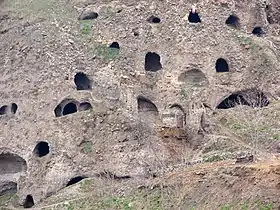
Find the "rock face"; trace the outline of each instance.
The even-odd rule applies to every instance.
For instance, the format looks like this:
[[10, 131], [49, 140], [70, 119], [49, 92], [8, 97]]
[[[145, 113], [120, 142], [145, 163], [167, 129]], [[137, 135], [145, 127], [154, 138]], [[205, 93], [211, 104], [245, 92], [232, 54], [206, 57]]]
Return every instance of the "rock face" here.
[[[171, 165], [194, 159], [201, 155], [203, 150], [217, 140], [212, 136], [224, 135], [225, 130], [215, 126], [216, 118], [222, 123], [222, 112], [212, 112], [222, 103], [223, 108], [231, 108], [241, 104], [249, 107], [265, 109], [278, 100], [280, 95], [279, 46], [280, 24], [279, 4], [277, 0], [264, 1], [258, 0], [235, 1], [231, 0], [196, 1], [195, 5], [185, 1], [127, 1], [51, 0], [47, 1], [39, 0], [30, 2], [25, 0], [0, 0], [0, 67], [1, 71], [0, 88], [0, 186], [6, 186], [4, 190], [0, 189], [0, 194], [17, 190], [20, 199], [19, 203], [24, 206], [33, 206], [50, 195], [66, 187], [68, 182], [75, 177], [92, 177], [105, 171], [117, 177], [136, 177], [147, 178]], [[259, 94], [242, 94], [247, 90], [257, 89]], [[239, 142], [237, 147], [253, 148]], [[172, 134], [159, 134], [158, 129]], [[237, 143], [235, 135], [227, 135]], [[253, 32], [259, 26], [262, 32]], [[270, 144], [266, 143], [266, 148], [272, 148]], [[204, 129], [206, 124], [209, 132]]]

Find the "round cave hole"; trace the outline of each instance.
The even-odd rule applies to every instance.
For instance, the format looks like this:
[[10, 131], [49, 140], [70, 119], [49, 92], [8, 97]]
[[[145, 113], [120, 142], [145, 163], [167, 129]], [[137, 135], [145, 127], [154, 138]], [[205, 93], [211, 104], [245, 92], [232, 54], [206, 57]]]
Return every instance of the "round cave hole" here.
[[228, 64], [226, 60], [222, 58], [218, 58], [220, 59], [217, 59], [215, 67], [216, 67], [216, 72], [229, 72], [229, 68]]
[[150, 23], [160, 23], [161, 21], [161, 19], [157, 17], [152, 15], [153, 16], [151, 16], [146, 20]]
[[63, 115], [67, 115], [72, 114], [76, 112], [77, 112], [77, 107], [75, 103], [69, 102], [71, 103], [66, 104], [63, 109], [62, 114]]
[[111, 43], [109, 47], [115, 49], [120, 49], [119, 43], [118, 42], [114, 42], [112, 43]]
[[1, 107], [0, 110], [0, 115], [4, 115], [9, 113], [8, 112], [9, 109], [7, 105], [5, 105]]
[[84, 102], [80, 103], [79, 107], [79, 111], [84, 111], [92, 109], [92, 105], [88, 102]]
[[258, 36], [262, 36], [264, 33], [265, 35], [265, 33], [261, 27], [255, 27], [252, 32], [252, 34]]
[[148, 52], [145, 57], [145, 70], [147, 71], [156, 72], [162, 69], [162, 65], [160, 59], [161, 61], [160, 55], [156, 54], [158, 53], [152, 52]]
[[201, 21], [200, 17], [198, 13], [194, 11], [190, 11], [188, 18], [188, 21], [191, 23], [201, 23]]
[[235, 15], [230, 15], [227, 19], [225, 23], [229, 26], [236, 28], [239, 28], [240, 26], [239, 18]]
[[24, 205], [24, 208], [30, 208], [34, 206], [34, 200], [32, 196], [33, 195], [27, 195], [25, 199], [24, 203], [23, 207]]
[[34, 149], [33, 153], [37, 156], [40, 157], [47, 156], [45, 155], [49, 154], [50, 148], [49, 149], [49, 144], [47, 142], [43, 141], [40, 142], [39, 141]]
[[78, 72], [78, 74], [77, 72], [74, 78], [74, 82], [76, 86], [77, 90], [88, 90], [92, 88], [92, 82], [88, 77], [87, 75], [82, 72]]
[[67, 183], [66, 187], [77, 183], [81, 181], [85, 178], [88, 178], [84, 176], [78, 176], [73, 178]]

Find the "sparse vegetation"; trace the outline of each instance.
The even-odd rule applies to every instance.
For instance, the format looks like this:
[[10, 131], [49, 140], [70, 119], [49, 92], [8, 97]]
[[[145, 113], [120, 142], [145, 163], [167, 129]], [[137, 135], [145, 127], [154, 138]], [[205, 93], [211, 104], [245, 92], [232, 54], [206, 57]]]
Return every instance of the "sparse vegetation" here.
[[89, 35], [91, 32], [91, 21], [89, 20], [82, 20], [80, 26], [81, 33], [84, 35]]
[[81, 146], [82, 146], [82, 149], [83, 153], [88, 154], [92, 152], [92, 142], [90, 142], [86, 141], [88, 142], [83, 142]]
[[225, 160], [230, 158], [231, 157], [227, 154], [214, 154], [216, 155], [204, 156], [203, 158], [203, 162], [215, 162]]
[[15, 199], [16, 198], [16, 194], [12, 194], [8, 193], [9, 194], [5, 194], [1, 196], [0, 197], [0, 207], [3, 206], [4, 206], [12, 201], [12, 199]]
[[108, 47], [106, 44], [101, 44], [97, 46], [93, 49], [94, 56], [95, 55], [100, 58], [107, 61], [114, 60], [119, 56], [119, 49], [113, 48]]

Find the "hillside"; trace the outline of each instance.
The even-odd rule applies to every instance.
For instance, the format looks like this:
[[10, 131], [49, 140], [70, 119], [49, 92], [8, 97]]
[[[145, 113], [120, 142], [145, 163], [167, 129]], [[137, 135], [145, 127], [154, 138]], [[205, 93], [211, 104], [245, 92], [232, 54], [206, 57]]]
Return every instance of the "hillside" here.
[[0, 209], [65, 209], [69, 210], [104, 209], [185, 209], [280, 209], [280, 61], [280, 2], [276, 0], [192, 0], [188, 1], [150, 0], [146, 1], [72, 0], [0, 0], [0, 97]]

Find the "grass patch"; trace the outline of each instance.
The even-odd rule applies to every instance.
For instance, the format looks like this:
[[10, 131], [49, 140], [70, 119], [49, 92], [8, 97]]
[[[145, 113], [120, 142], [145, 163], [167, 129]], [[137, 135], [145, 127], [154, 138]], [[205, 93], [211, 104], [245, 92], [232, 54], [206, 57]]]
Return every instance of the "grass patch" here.
[[92, 190], [94, 186], [94, 184], [93, 180], [89, 179], [86, 179], [82, 181], [80, 187], [81, 191], [84, 192], [88, 192]]
[[5, 194], [1, 196], [0, 197], [0, 206], [4, 206], [8, 204], [14, 199], [16, 198], [16, 194], [12, 193], [7, 193], [9, 194]]
[[208, 156], [204, 156], [203, 158], [203, 162], [213, 162], [222, 161], [230, 158], [231, 157], [227, 154], [223, 154], [219, 155], [220, 154], [214, 154], [216, 155]]
[[81, 146], [82, 146], [82, 151], [84, 154], [88, 154], [92, 152], [92, 142], [83, 142]]
[[91, 33], [91, 29], [92, 25], [90, 21], [91, 20], [83, 20], [81, 21], [80, 30], [83, 35], [89, 35]]
[[95, 54], [98, 57], [107, 61], [111, 60], [115, 60], [119, 55], [119, 49], [113, 48], [111, 48], [104, 44], [101, 44], [97, 46], [93, 49], [94, 56]]
[[132, 202], [129, 198], [121, 197], [112, 197], [105, 199], [102, 203], [102, 208], [106, 209], [110, 208], [115, 209], [128, 210], [132, 210]]
[[280, 133], [275, 133], [277, 134], [273, 134], [273, 139], [279, 141], [280, 139]]

